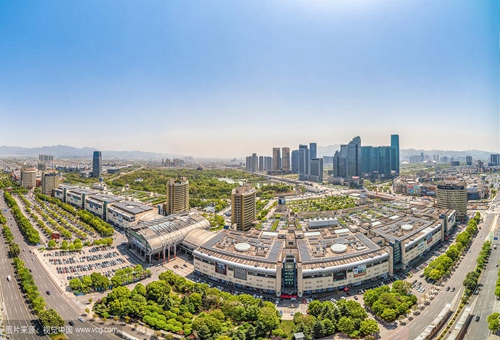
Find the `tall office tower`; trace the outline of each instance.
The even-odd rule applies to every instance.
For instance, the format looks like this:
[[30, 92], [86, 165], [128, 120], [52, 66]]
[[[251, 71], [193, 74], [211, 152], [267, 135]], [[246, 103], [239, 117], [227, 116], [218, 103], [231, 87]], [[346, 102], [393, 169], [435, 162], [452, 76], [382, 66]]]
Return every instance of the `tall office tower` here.
[[258, 167], [259, 171], [263, 171], [264, 169], [264, 156], [259, 156], [259, 162]]
[[258, 157], [256, 153], [253, 153], [251, 157], [251, 172], [256, 172], [258, 168]]
[[400, 167], [400, 157], [399, 140], [399, 136], [398, 134], [395, 134], [391, 135], [390, 157], [390, 170], [395, 172], [398, 176], [399, 175]]
[[39, 157], [39, 161], [44, 162], [53, 161], [53, 155], [48, 155], [40, 154]]
[[273, 169], [273, 158], [269, 156], [265, 156], [264, 159], [265, 170], [270, 171], [274, 170]]
[[281, 154], [280, 149], [279, 147], [275, 147], [274, 149], [273, 147], [273, 166], [272, 170], [274, 171], [278, 171], [281, 170]]
[[466, 219], [467, 215], [467, 187], [465, 182], [442, 182], [437, 185], [436, 195], [437, 201], [437, 207], [440, 209], [451, 209], [456, 211], [457, 219], [462, 220]]
[[285, 172], [290, 172], [290, 148], [288, 147], [283, 147], [281, 151], [281, 157], [282, 163], [281, 161], [282, 170]]
[[60, 183], [60, 181], [59, 177], [56, 172], [46, 172], [42, 173], [42, 179], [41, 183], [42, 189], [42, 193], [45, 195], [53, 196], [53, 190], [58, 188]]
[[500, 164], [500, 154], [491, 154], [490, 157], [490, 165], [495, 166], [499, 166]]
[[25, 188], [36, 188], [36, 169], [34, 168], [26, 168], [21, 170], [21, 185]]
[[243, 231], [248, 231], [251, 227], [253, 223], [256, 219], [256, 190], [250, 184], [245, 186], [239, 187], [233, 189], [231, 195], [231, 225], [236, 225], [236, 229]]
[[375, 162], [374, 157], [373, 147], [371, 146], [362, 146], [361, 149], [361, 171], [362, 175], [368, 175], [372, 173], [375, 167], [374, 160]]
[[390, 165], [391, 159], [391, 147], [387, 146], [378, 146], [377, 149], [378, 166], [377, 171], [384, 177], [390, 176], [391, 174], [391, 163]]
[[249, 172], [251, 171], [251, 156], [247, 156], [246, 158], [245, 165], [245, 170]]
[[102, 176], [102, 156], [100, 151], [94, 151], [93, 154], [92, 173], [92, 177], [95, 178], [101, 178]]
[[347, 156], [347, 145], [341, 145], [341, 149], [336, 151], [333, 158], [333, 163], [334, 177], [338, 177], [345, 178], [347, 174], [346, 172], [347, 166], [346, 162]]
[[361, 162], [361, 140], [359, 136], [352, 139], [352, 141], [348, 143], [347, 148], [347, 157], [346, 166], [347, 164], [346, 173], [348, 179], [354, 176], [360, 176], [361, 172], [360, 170]]
[[181, 179], [176, 179], [178, 180], [170, 179], [166, 186], [166, 200], [164, 212], [168, 215], [175, 214], [189, 211], [190, 208], [189, 203], [189, 183], [185, 177]]
[[291, 172], [294, 174], [298, 174], [299, 168], [299, 150], [293, 150], [291, 154]]
[[313, 158], [315, 159], [311, 159], [310, 168], [310, 173], [308, 177], [309, 180], [321, 183], [323, 182], [323, 159], [321, 158]]
[[307, 177], [309, 173], [309, 150], [307, 145], [301, 145], [303, 144], [299, 145], [298, 156], [298, 168], [299, 180], [307, 180]]
[[472, 165], [472, 156], [466, 156], [466, 165]]
[[311, 160], [317, 158], [317, 143], [309, 143], [309, 150], [310, 158]]

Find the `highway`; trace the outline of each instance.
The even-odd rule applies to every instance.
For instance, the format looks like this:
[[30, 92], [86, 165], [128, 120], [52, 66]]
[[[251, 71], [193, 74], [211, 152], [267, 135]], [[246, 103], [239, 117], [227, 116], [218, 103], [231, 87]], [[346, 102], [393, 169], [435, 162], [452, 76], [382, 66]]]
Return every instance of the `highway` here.
[[[87, 320], [83, 323], [78, 320], [78, 317], [82, 315], [81, 312], [82, 308], [76, 304], [77, 298], [71, 299], [63, 293], [63, 287], [58, 283], [54, 284], [51, 276], [46, 270], [45, 266], [40, 263], [40, 259], [36, 256], [30, 253], [35, 251], [36, 247], [31, 247], [27, 245], [9, 210], [3, 212], [6, 207], [3, 197], [3, 192], [0, 192], [0, 207], [4, 215], [8, 220], [9, 226], [14, 236], [14, 240], [25, 251], [21, 251], [20, 258], [26, 263], [26, 267], [30, 269], [39, 290], [45, 298], [46, 304], [46, 308], [52, 308], [56, 310], [66, 322], [73, 320], [76, 326], [68, 328], [72, 330], [73, 334], [65, 334], [70, 338], [75, 338], [89, 340], [98, 339], [96, 338], [110, 340], [117, 337], [107, 334], [99, 334], [103, 331], [91, 323]], [[77, 327], [82, 328], [76, 335]], [[50, 291], [50, 296], [45, 292]], [[17, 301], [14, 306], [19, 304]], [[67, 322], [66, 326], [70, 326]]]
[[[474, 239], [470, 248], [471, 252], [466, 254], [459, 265], [445, 285], [438, 294], [424, 310], [410, 322], [405, 326], [399, 326], [394, 330], [387, 331], [382, 334], [382, 339], [393, 340], [414, 339], [423, 332], [428, 325], [432, 322], [445, 306], [448, 303], [454, 302], [456, 304], [452, 308], [454, 311], [464, 290], [463, 281], [467, 273], [475, 269], [477, 255], [480, 251], [492, 222], [494, 214], [483, 214], [484, 223], [480, 224], [481, 228]], [[456, 288], [455, 292], [445, 291], [447, 286]], [[500, 249], [496, 250], [500, 253]]]

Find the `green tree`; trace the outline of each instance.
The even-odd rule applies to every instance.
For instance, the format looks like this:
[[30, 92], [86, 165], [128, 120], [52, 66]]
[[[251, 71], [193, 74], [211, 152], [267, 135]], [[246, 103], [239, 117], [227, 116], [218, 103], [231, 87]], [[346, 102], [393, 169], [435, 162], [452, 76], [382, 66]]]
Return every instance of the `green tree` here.
[[258, 334], [265, 335], [270, 332], [274, 329], [278, 327], [280, 320], [277, 311], [274, 306], [272, 307], [264, 307], [260, 309], [257, 320], [256, 324], [257, 332]]
[[68, 250], [68, 244], [67, 240], [63, 240], [61, 245], [61, 249], [64, 250]]
[[385, 308], [380, 316], [382, 319], [388, 322], [391, 322], [397, 319], [397, 314], [395, 310], [390, 308]]
[[54, 239], [51, 239], [48, 243], [48, 248], [52, 249], [56, 247], [57, 244], [56, 243]]
[[355, 329], [355, 325], [354, 321], [351, 318], [344, 316], [342, 317], [341, 317], [337, 324], [337, 327], [338, 331], [348, 335], [348, 334], [352, 333]]
[[488, 327], [492, 332], [497, 332], [499, 328], [499, 320], [500, 314], [497, 312], [495, 312], [493, 313], [487, 317]]
[[375, 320], [371, 319], [366, 319], [362, 321], [361, 321], [359, 329], [360, 333], [365, 336], [368, 335], [373, 335], [377, 334], [380, 330], [378, 324]]
[[320, 338], [325, 336], [326, 334], [325, 328], [322, 322], [318, 320], [316, 320], [313, 326], [313, 333], [315, 338]]
[[20, 248], [18, 244], [16, 243], [11, 243], [9, 246], [9, 250], [11, 257], [18, 257], [20, 253]]
[[475, 271], [473, 271], [468, 273], [467, 273], [466, 277], [463, 282], [463, 285], [468, 289], [472, 291], [473, 290], [474, 290], [477, 285], [478, 281], [479, 274]]

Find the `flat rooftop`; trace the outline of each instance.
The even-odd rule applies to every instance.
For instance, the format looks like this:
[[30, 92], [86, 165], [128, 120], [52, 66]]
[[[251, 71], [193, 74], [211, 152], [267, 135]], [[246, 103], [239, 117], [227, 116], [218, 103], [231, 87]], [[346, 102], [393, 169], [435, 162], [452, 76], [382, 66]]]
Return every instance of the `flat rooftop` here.
[[136, 215], [145, 212], [150, 211], [154, 209], [154, 207], [137, 202], [129, 201], [121, 201], [123, 202], [118, 202], [113, 204], [113, 206], [109, 208], [111, 209], [115, 208], [130, 214], [132, 215]]

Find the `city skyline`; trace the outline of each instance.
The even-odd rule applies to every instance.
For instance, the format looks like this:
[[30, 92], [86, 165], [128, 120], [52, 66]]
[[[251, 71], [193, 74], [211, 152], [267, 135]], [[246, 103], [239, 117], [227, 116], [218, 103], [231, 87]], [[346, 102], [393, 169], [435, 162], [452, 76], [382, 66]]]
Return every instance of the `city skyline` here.
[[338, 1], [334, 3], [319, 1], [208, 3], [151, 2], [146, 5], [132, 2], [54, 2], [31, 5], [4, 1], [0, 7], [0, 113], [4, 118], [1, 145], [29, 147], [61, 144], [115, 151], [136, 150], [211, 158], [232, 158], [255, 152], [268, 155], [273, 146], [296, 146], [312, 138], [320, 145], [333, 145], [360, 135], [365, 145], [387, 145], [386, 136], [393, 133], [400, 134], [400, 149], [483, 150], [499, 153], [498, 2], [474, 1], [406, 2], [396, 1]]

